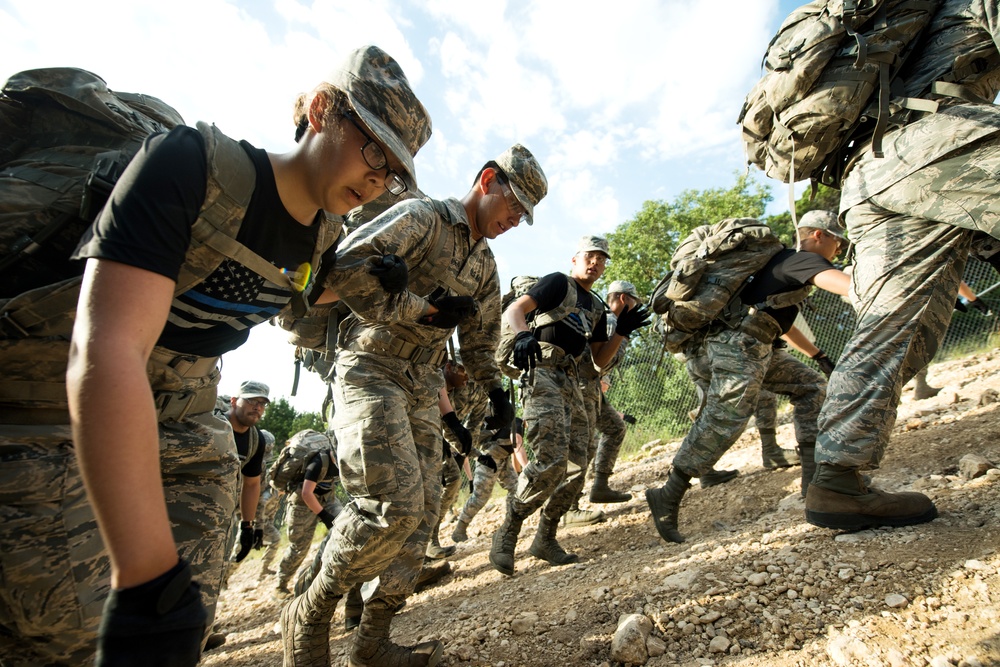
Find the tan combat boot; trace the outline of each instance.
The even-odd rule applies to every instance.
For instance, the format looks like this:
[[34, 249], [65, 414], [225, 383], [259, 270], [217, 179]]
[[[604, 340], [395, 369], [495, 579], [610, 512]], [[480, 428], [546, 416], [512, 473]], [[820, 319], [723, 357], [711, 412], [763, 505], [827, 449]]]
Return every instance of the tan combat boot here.
[[508, 576], [512, 576], [514, 572], [514, 554], [518, 537], [524, 518], [513, 509], [512, 498], [508, 495], [506, 515], [504, 521], [494, 534], [488, 559], [495, 569]]
[[395, 644], [389, 640], [391, 622], [396, 610], [388, 608], [384, 601], [372, 599], [366, 604], [354, 640], [348, 662], [349, 667], [434, 667], [440, 662], [444, 648], [440, 641], [429, 641], [410, 647]]
[[940, 392], [942, 388], [930, 386], [927, 382], [928, 369], [925, 367], [914, 376], [914, 399], [921, 400], [934, 397]]
[[558, 543], [555, 538], [558, 522], [542, 515], [533, 541], [528, 550], [532, 555], [553, 565], [563, 565], [578, 562], [579, 558], [574, 554], [567, 553]]
[[457, 543], [464, 542], [468, 540], [467, 530], [469, 521], [461, 518], [457, 521], [451, 537], [452, 541]]
[[762, 464], [765, 469], [774, 469], [790, 467], [798, 464], [800, 460], [796, 452], [782, 449], [778, 444], [776, 438], [776, 432], [772, 429], [760, 429], [759, 434], [761, 442], [761, 446]]
[[823, 463], [818, 465], [816, 475], [806, 494], [805, 515], [809, 523], [821, 527], [852, 531], [875, 527], [895, 527], [913, 525], [928, 522], [937, 517], [937, 510], [930, 498], [918, 492], [889, 493], [867, 486], [858, 469]]

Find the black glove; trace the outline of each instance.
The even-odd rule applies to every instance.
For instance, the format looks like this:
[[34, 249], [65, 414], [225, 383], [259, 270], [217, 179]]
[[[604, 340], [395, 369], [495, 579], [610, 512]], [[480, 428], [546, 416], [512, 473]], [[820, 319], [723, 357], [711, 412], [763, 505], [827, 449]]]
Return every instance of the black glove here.
[[618, 317], [615, 332], [623, 337], [628, 338], [634, 331], [651, 323], [649, 312], [645, 306], [640, 305], [633, 309], [631, 309], [626, 305]]
[[318, 513], [318, 517], [324, 524], [328, 529], [332, 528], [333, 524], [335, 520], [335, 516], [325, 508]]
[[408, 284], [408, 268], [404, 260], [398, 256], [393, 254], [382, 255], [380, 260], [375, 260], [368, 273], [378, 278], [383, 289], [389, 294], [398, 294], [406, 291]]
[[497, 387], [489, 392], [488, 396], [492, 407], [492, 414], [485, 419], [485, 424], [488, 429], [501, 429], [505, 427], [509, 428], [515, 416], [515, 411], [509, 400], [507, 393], [504, 389]]
[[483, 465], [489, 468], [494, 472], [498, 471], [497, 464], [493, 457], [488, 454], [483, 453], [477, 458], [477, 462], [481, 465]]
[[461, 469], [463, 466], [467, 458], [467, 455], [460, 454], [455, 452], [452, 456], [455, 461], [457, 466]]
[[252, 522], [248, 521], [241, 521], [238, 540], [240, 548], [234, 558], [234, 562], [241, 562], [249, 553], [253, 546], [254, 538], [254, 532]]
[[977, 300], [968, 301], [967, 306], [978, 311], [982, 314], [987, 316], [991, 314], [991, 311], [988, 305], [981, 299], [975, 299]]
[[468, 430], [461, 422], [455, 412], [451, 411], [442, 417], [442, 421], [446, 424], [451, 431], [458, 440], [461, 446], [460, 450], [462, 454], [467, 455], [471, 451], [473, 442], [471, 433]]
[[201, 601], [199, 584], [191, 580], [191, 569], [186, 561], [180, 560], [177, 565], [163, 575], [138, 586], [120, 590], [112, 589], [105, 603], [99, 628], [96, 667], [123, 667], [140, 664], [155, 667], [193, 667], [198, 663], [201, 652], [201, 642], [207, 623], [207, 614]]
[[439, 312], [421, 317], [418, 321], [421, 324], [444, 329], [453, 329], [462, 321], [476, 313], [478, 306], [474, 298], [465, 296], [443, 296], [429, 301]]
[[635, 417], [630, 414], [626, 413], [622, 415], [622, 420], [627, 424], [631, 425], [635, 425], [637, 421]]
[[811, 357], [816, 362], [820, 369], [829, 380], [834, 370], [834, 364], [822, 350], [821, 350]]
[[537, 362], [542, 359], [542, 351], [539, 342], [530, 331], [523, 331], [517, 333], [514, 344], [513, 353], [513, 362], [515, 366], [523, 371], [527, 371], [535, 367]]
[[473, 480], [470, 479], [468, 482], [469, 491], [470, 495], [472, 495], [474, 491], [474, 484]]
[[264, 532], [262, 528], [255, 528], [253, 531], [253, 542], [252, 549], [259, 550], [263, 548], [263, 538]]
[[969, 310], [965, 302], [961, 298], [957, 298], [955, 303], [954, 310], [965, 313]]

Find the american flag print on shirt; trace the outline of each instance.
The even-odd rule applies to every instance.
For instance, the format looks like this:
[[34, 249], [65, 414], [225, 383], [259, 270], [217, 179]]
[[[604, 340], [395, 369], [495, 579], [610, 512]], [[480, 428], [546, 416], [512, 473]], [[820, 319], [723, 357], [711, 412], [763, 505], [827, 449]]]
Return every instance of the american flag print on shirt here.
[[226, 323], [235, 330], [243, 330], [266, 321], [279, 312], [290, 299], [288, 288], [276, 285], [234, 260], [228, 258], [204, 281], [174, 299], [168, 321], [179, 328], [205, 329]]

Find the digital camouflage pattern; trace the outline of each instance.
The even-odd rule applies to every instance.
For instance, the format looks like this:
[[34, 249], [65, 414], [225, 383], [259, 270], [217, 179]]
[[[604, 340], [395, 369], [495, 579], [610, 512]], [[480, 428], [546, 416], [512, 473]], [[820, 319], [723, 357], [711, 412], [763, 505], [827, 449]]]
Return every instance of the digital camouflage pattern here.
[[[878, 468], [894, 423], [902, 386], [932, 359], [945, 334], [970, 248], [986, 259], [1000, 248], [1000, 187], [995, 176], [1000, 165], [1000, 111], [995, 105], [970, 103], [944, 98], [944, 107], [888, 135], [882, 160], [865, 151], [844, 180], [840, 210], [856, 248], [855, 273], [852, 278], [851, 300], [858, 313], [856, 330], [837, 363], [820, 418], [821, 433], [816, 447], [816, 461], [863, 468]], [[955, 80], [984, 101], [992, 101], [1000, 91], [1000, 5], [993, 0], [946, 0], [930, 25], [926, 47], [910, 59], [902, 78], [907, 95], [917, 94], [936, 80]]]
[[[691, 412], [693, 421], [705, 406], [711, 380], [711, 367], [703, 345], [694, 345], [689, 347], [684, 355], [679, 355], [679, 359], [684, 361], [689, 376], [695, 385], [698, 404], [696, 408]], [[754, 419], [758, 430], [765, 429], [774, 430], [777, 422], [777, 396], [762, 386], [757, 397], [757, 405], [754, 411]]]
[[[793, 418], [797, 440], [801, 443], [816, 441], [818, 413], [825, 397], [825, 377], [781, 349], [773, 349], [771, 341], [764, 342], [742, 331], [726, 329], [706, 337], [702, 354], [707, 359], [709, 383], [705, 402], [674, 458], [673, 465], [692, 476], [700, 476], [709, 471], [744, 431], [757, 405], [761, 388], [788, 396], [794, 408]], [[696, 355], [688, 354], [689, 364]]]
[[528, 225], [533, 224], [533, 209], [547, 193], [547, 179], [540, 165], [528, 149], [520, 144], [515, 144], [494, 160], [507, 177], [512, 190], [521, 205], [525, 208]]
[[509, 493], [513, 493], [516, 488], [518, 476], [513, 467], [512, 452], [504, 448], [501, 443], [495, 442], [483, 452], [492, 457], [497, 467], [496, 471], [486, 465], [476, 463], [473, 472], [473, 490], [463, 506], [457, 520], [468, 525], [492, 497], [494, 486], [497, 482]]
[[608, 401], [606, 396], [602, 396], [595, 420], [595, 435], [599, 435], [595, 454], [592, 465], [593, 472], [608, 475], [612, 474], [623, 442], [627, 431], [625, 423], [617, 411]]
[[[286, 587], [289, 581], [294, 581], [296, 573], [308, 554], [320, 518], [305, 503], [299, 491], [289, 493], [285, 513], [285, 522], [288, 540], [288, 544], [280, 560], [277, 571], [280, 587]], [[318, 499], [325, 509], [335, 516], [344, 509], [332, 490], [323, 494], [316, 494]]]

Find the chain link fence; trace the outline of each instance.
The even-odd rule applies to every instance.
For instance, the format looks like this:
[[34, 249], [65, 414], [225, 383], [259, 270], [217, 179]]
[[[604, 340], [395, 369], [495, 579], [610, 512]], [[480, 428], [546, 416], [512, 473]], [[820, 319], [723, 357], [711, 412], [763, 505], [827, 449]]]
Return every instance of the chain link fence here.
[[[611, 375], [611, 387], [607, 395], [610, 402], [615, 408], [636, 418], [637, 424], [630, 428], [620, 456], [626, 457], [654, 438], [675, 439], [682, 437], [688, 431], [691, 421], [689, 414], [697, 405], [696, 389], [688, 376], [684, 365], [663, 350], [662, 339], [650, 326], [642, 335], [633, 339], [625, 359]], [[1000, 305], [1000, 283], [993, 268], [979, 260], [969, 259], [964, 280], [990, 309], [989, 315], [971, 308], [966, 313], [956, 310], [936, 360], [965, 355], [996, 343]], [[804, 305], [798, 325], [805, 319], [805, 326], [798, 326], [833, 360], [837, 360], [854, 331], [855, 317], [852, 307], [840, 297], [817, 289]], [[815, 363], [793, 351], [810, 365]]]

